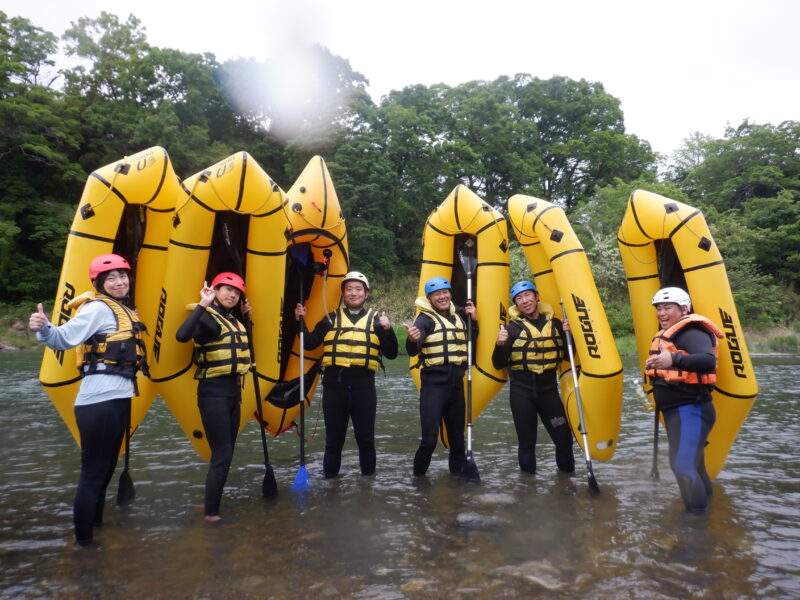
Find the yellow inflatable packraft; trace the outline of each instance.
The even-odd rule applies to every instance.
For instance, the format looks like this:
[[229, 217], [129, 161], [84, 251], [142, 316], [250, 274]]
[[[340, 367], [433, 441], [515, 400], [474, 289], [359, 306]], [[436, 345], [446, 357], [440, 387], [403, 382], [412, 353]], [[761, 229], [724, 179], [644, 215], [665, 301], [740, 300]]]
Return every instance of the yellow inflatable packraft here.
[[[582, 245], [575, 234], [562, 209], [541, 199], [523, 195], [515, 195], [508, 200], [509, 219], [531, 269], [541, 300], [553, 306], [556, 316], [561, 317], [562, 298], [574, 340], [580, 394], [590, 455], [597, 460], [606, 461], [612, 457], [618, 444], [622, 406], [623, 371], [620, 357]], [[564, 406], [575, 438], [583, 448], [583, 441], [571, 367], [568, 361], [563, 361], [558, 371]]]
[[693, 311], [710, 319], [725, 333], [725, 340], [720, 340], [716, 388], [712, 395], [717, 417], [705, 450], [706, 469], [712, 478], [718, 475], [740, 428], [754, 403], [758, 390], [755, 375], [731, 291], [723, 260], [700, 210], [647, 191], [638, 190], [632, 193], [618, 235], [618, 243], [627, 279], [640, 364], [642, 374], [652, 338], [659, 329], [652, 298], [661, 287], [676, 286], [687, 290], [692, 300]]
[[[425, 282], [439, 275], [451, 282], [454, 303], [462, 307], [466, 301], [466, 276], [463, 261], [469, 259], [466, 253], [473, 253], [474, 262], [472, 290], [480, 333], [474, 343], [472, 385], [472, 417], [473, 423], [506, 381], [506, 372], [494, 368], [491, 358], [496, 342], [496, 334], [501, 324], [505, 324], [508, 310], [509, 264], [507, 225], [504, 216], [463, 185], [458, 185], [428, 217], [422, 236], [423, 253], [417, 296], [424, 297]], [[420, 386], [418, 357], [411, 357], [410, 371], [418, 390]], [[446, 432], [443, 422], [440, 431], [440, 439], [446, 444]], [[467, 379], [465, 375], [465, 399], [467, 395]], [[474, 245], [470, 250], [468, 242]]]
[[[161, 395], [198, 453], [204, 460], [209, 460], [210, 452], [197, 405], [193, 343], [178, 343], [174, 334], [189, 314], [187, 306], [199, 301], [199, 290], [219, 272], [228, 271], [243, 274], [248, 300], [252, 307], [252, 341], [255, 361], [259, 370], [277, 377], [282, 307], [281, 290], [285, 275], [286, 233], [287, 224], [283, 210], [284, 193], [247, 152], [239, 152], [196, 174], [183, 182], [184, 194], [177, 204], [171, 228], [163, 285], [158, 296], [158, 325], [155, 334], [151, 375]], [[252, 376], [244, 376], [240, 429], [255, 410]]]
[[[281, 345], [280, 360], [271, 366], [272, 371], [265, 371], [261, 362], [257, 362], [259, 378], [269, 385], [260, 385], [265, 400], [263, 407], [267, 431], [274, 436], [294, 427], [294, 421], [299, 415], [301, 406], [283, 407], [266, 400], [269, 391], [278, 381], [285, 382], [299, 378], [300, 364], [298, 325], [294, 317], [294, 310], [298, 301], [306, 305], [306, 327], [312, 331], [317, 322], [340, 304], [341, 284], [348, 270], [349, 260], [345, 221], [328, 169], [322, 157], [316, 156], [311, 159], [287, 193], [284, 206], [288, 229], [282, 241], [286, 252], [286, 276], [284, 285], [277, 290], [284, 298], [283, 322], [278, 335]], [[318, 348], [304, 352], [303, 373], [309, 373], [318, 362], [323, 349], [321, 344]], [[304, 389], [304, 410], [309, 408], [316, 388], [318, 375]]]
[[[88, 273], [89, 263], [100, 254], [117, 253], [126, 258], [132, 266], [134, 283], [133, 298], [140, 318], [150, 334], [145, 336], [148, 358], [152, 358], [152, 342], [157, 323], [158, 300], [169, 235], [170, 222], [176, 200], [181, 193], [179, 182], [165, 149], [153, 147], [95, 170], [88, 178], [70, 229], [54, 306], [52, 323], [59, 326], [73, 316], [67, 305], [77, 295], [92, 288]], [[74, 349], [62, 353], [45, 349], [40, 372], [40, 381], [75, 439], [80, 443], [72, 405], [80, 384]], [[132, 401], [131, 428], [134, 433], [154, 399], [155, 391], [150, 381], [140, 373], [137, 382], [139, 393]]]

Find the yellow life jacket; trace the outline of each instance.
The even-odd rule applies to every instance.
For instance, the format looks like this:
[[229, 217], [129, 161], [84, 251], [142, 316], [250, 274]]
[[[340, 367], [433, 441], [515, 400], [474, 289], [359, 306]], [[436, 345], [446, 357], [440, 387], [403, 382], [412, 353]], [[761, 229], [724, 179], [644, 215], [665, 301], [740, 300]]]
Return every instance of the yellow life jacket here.
[[211, 307], [205, 307], [207, 311], [220, 327], [220, 336], [216, 339], [204, 344], [195, 343], [195, 351], [194, 360], [198, 367], [195, 375], [195, 379], [207, 379], [234, 374], [244, 375], [250, 369], [251, 361], [248, 336], [244, 327], [235, 317], [231, 316], [228, 319]]
[[514, 305], [509, 310], [509, 318], [521, 327], [521, 331], [519, 335], [513, 342], [508, 366], [513, 370], [526, 370], [538, 374], [548, 370], [557, 368], [564, 354], [564, 345], [562, 337], [553, 324], [553, 309], [549, 304], [538, 302], [538, 311], [546, 317], [546, 323], [540, 332]]
[[[145, 326], [139, 319], [135, 312], [110, 296], [93, 291], [88, 291], [73, 299], [67, 306], [71, 309], [77, 309], [87, 302], [100, 301], [107, 305], [114, 313], [116, 324], [116, 331], [109, 333], [96, 333], [76, 348], [76, 363], [83, 376], [99, 372], [118, 375], [131, 379], [135, 379], [137, 371], [141, 370], [145, 375], [149, 375], [143, 334], [146, 330]], [[100, 370], [96, 367], [100, 364], [104, 364], [105, 368]]]
[[326, 333], [323, 341], [324, 347], [324, 353], [322, 359], [322, 368], [331, 366], [344, 367], [365, 367], [376, 372], [381, 364], [380, 341], [374, 330], [373, 324], [377, 312], [373, 309], [368, 310], [357, 322], [352, 324], [340, 308], [336, 311], [334, 321], [330, 330]]
[[[676, 347], [674, 341], [679, 331], [689, 324], [700, 324], [718, 339], [722, 339], [724, 335], [718, 326], [704, 316], [692, 313], [683, 317], [674, 324], [665, 330], [660, 330], [652, 340], [649, 355], [659, 354], [664, 348], [671, 353], [688, 354], [687, 352]], [[671, 383], [715, 385], [716, 381], [716, 372], [701, 373], [681, 370], [674, 367], [666, 369], [647, 369], [645, 373], [650, 378], [661, 378]], [[713, 344], [714, 357], [718, 357], [718, 344]]]
[[417, 298], [415, 304], [422, 312], [430, 317], [434, 323], [434, 330], [424, 338], [420, 351], [419, 360], [416, 366], [422, 366], [427, 367], [441, 365], [464, 365], [467, 361], [467, 333], [466, 326], [460, 316], [456, 313], [454, 305], [450, 304], [450, 313], [454, 318], [454, 323], [440, 315], [432, 306], [427, 298]]

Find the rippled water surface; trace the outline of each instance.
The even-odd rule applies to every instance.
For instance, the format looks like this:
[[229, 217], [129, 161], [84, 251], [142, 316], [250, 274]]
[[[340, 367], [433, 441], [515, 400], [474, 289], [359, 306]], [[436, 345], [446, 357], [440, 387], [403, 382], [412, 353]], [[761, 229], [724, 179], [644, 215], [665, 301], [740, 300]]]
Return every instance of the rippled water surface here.
[[238, 527], [220, 528], [204, 525], [201, 510], [205, 464], [197, 457], [163, 403], [157, 399], [132, 443], [131, 472], [136, 485], [136, 501], [126, 510], [113, 505], [117, 476], [110, 487], [105, 526], [97, 534], [101, 550], [79, 552], [72, 547], [71, 504], [78, 472], [79, 451], [37, 381], [39, 354], [0, 353], [0, 598], [350, 598], [382, 600], [507, 597], [588, 598], [800, 598], [800, 404], [800, 358], [756, 359], [761, 394], [715, 484], [710, 511], [705, 515], [685, 514], [666, 456], [663, 433], [659, 481], [650, 480], [652, 421], [632, 392], [635, 364], [627, 362], [625, 407], [619, 448], [610, 463], [593, 463], [602, 494], [590, 496], [582, 459], [574, 476], [557, 475], [550, 440], [541, 427], [536, 478], [517, 473], [516, 442], [505, 389], [476, 421], [474, 447], [482, 484], [467, 484], [447, 474], [446, 453], [438, 448], [426, 482], [412, 485], [410, 468], [419, 433], [416, 391], [400, 359], [379, 376], [378, 473], [374, 478], [361, 478], [352, 431], [345, 447], [340, 478], [326, 481], [320, 475], [324, 433], [316, 402], [307, 415], [307, 433], [317, 435], [306, 444], [312, 491], [300, 496], [289, 491], [297, 471], [298, 439], [292, 432], [270, 441], [270, 452], [281, 492], [274, 502], [259, 496], [264, 470], [259, 435], [254, 423], [241, 434], [223, 504], [225, 514], [241, 519]]

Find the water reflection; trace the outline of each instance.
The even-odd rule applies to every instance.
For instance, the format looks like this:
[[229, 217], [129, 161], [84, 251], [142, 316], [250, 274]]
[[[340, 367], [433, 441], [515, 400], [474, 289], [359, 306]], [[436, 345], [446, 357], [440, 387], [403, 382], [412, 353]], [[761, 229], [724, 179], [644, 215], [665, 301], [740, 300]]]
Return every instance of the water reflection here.
[[223, 504], [226, 513], [241, 519], [238, 528], [220, 528], [203, 524], [201, 507], [206, 466], [201, 463], [162, 403], [157, 400], [133, 443], [132, 470], [138, 497], [129, 509], [107, 508], [107, 523], [97, 536], [104, 549], [80, 553], [71, 548], [71, 502], [78, 470], [78, 451], [36, 380], [38, 355], [4, 354], [0, 356], [0, 481], [2, 598], [257, 598], [342, 597], [383, 600], [446, 597], [527, 597], [576, 598], [797, 597], [800, 593], [799, 469], [795, 445], [800, 436], [799, 360], [756, 360], [761, 394], [717, 482], [709, 515], [686, 514], [663, 451], [658, 482], [650, 479], [652, 422], [627, 384], [620, 448], [611, 462], [594, 464], [602, 495], [590, 496], [582, 460], [574, 476], [559, 475], [546, 434], [537, 448], [540, 470], [535, 478], [517, 471], [514, 431], [505, 390], [491, 404], [475, 425], [475, 458], [483, 479], [479, 487], [448, 475], [445, 452], [437, 449], [428, 482], [411, 483], [411, 462], [419, 435], [416, 394], [402, 364], [394, 364], [379, 378], [378, 471], [374, 477], [361, 477], [352, 433], [345, 447], [340, 479], [324, 480], [320, 474], [324, 434], [315, 406], [308, 416], [308, 430], [318, 434], [306, 444], [313, 489], [299, 497], [288, 490], [297, 471], [297, 437], [290, 433], [270, 442], [270, 454], [281, 492], [276, 501], [264, 501], [259, 494], [264, 469], [256, 427], [249, 427], [241, 436]]

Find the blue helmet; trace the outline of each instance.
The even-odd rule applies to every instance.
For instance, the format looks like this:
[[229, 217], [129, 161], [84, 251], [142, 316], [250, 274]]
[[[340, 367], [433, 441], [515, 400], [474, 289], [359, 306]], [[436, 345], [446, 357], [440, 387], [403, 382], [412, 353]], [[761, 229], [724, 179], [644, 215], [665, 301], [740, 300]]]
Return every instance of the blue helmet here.
[[425, 285], [425, 295], [428, 296], [433, 292], [440, 290], [447, 289], [452, 289], [449, 281], [446, 278], [438, 276], [440, 277], [433, 277], [428, 280]]
[[536, 286], [532, 282], [524, 280], [513, 285], [510, 292], [511, 298], [512, 303], [515, 297], [520, 293], [529, 290], [538, 293]]

